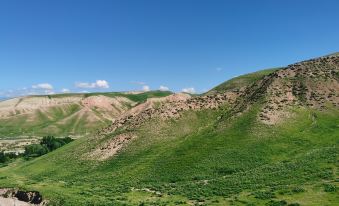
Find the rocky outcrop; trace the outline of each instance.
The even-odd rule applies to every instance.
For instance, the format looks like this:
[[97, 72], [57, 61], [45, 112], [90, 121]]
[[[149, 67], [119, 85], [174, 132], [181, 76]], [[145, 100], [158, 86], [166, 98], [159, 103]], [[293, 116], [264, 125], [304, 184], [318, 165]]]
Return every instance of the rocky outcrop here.
[[264, 106], [259, 115], [259, 120], [267, 124], [275, 124], [284, 119], [291, 114], [288, 110], [292, 107], [298, 106], [301, 107], [305, 106], [321, 110], [328, 106], [339, 107], [339, 56], [329, 56], [301, 62], [299, 63], [290, 65], [283, 69], [275, 71], [271, 74], [266, 76], [257, 82], [245, 88], [235, 103], [235, 112], [241, 112], [252, 105], [254, 102], [263, 101]]
[[202, 96], [192, 97], [186, 94], [174, 94], [167, 97], [162, 98], [158, 98], [155, 100], [150, 99], [146, 102], [140, 105], [123, 115], [116, 119], [110, 126], [98, 131], [97, 137], [107, 134], [111, 133], [117, 129], [122, 127], [128, 129], [136, 128], [146, 121], [152, 118], [158, 118], [164, 120], [174, 118], [179, 118], [184, 111], [192, 110], [215, 109], [223, 105], [228, 103], [233, 104], [237, 98], [239, 94], [238, 90], [237, 92], [226, 92], [221, 94], [217, 94]]
[[48, 201], [44, 201], [41, 194], [39, 192], [35, 191], [24, 191], [16, 189], [3, 188], [5, 189], [0, 189], [0, 197], [1, 197], [0, 201], [0, 205], [6, 205], [13, 203], [13, 205], [23, 205], [21, 206], [28, 205], [34, 205], [39, 206], [46, 205]]

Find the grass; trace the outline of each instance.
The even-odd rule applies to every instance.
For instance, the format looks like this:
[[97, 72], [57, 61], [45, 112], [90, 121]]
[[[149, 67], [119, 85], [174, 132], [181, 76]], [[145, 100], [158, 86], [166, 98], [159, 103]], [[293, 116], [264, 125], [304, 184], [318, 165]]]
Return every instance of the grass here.
[[117, 92], [96, 93], [92, 93], [84, 94], [85, 96], [86, 97], [98, 95], [103, 95], [109, 97], [116, 97], [118, 96], [125, 97], [131, 100], [132, 101], [139, 103], [143, 103], [144, 102], [149, 98], [165, 97], [173, 93], [170, 91], [148, 91], [150, 92], [145, 92], [137, 94], [132, 94]]
[[238, 77], [233, 78], [219, 85], [208, 92], [207, 93], [207, 94], [217, 92], [221, 92], [230, 91], [236, 89], [238, 89], [242, 87], [247, 86], [255, 82], [260, 79], [264, 76], [269, 74], [279, 69], [280, 68], [272, 68], [274, 69], [269, 69], [263, 70], [256, 72], [238, 76]]
[[125, 97], [129, 99], [134, 102], [141, 103], [147, 100], [147, 98], [160, 97], [164, 97], [169, 95], [173, 93], [170, 91], [164, 91], [154, 90], [156, 91], [151, 91], [138, 93], [134, 94], [132, 93], [130, 94], [122, 92], [102, 92], [82, 93], [67, 93], [63, 94], [45, 95], [34, 95], [30, 97], [47, 97], [51, 99], [54, 98], [75, 97], [73, 96], [87, 97], [101, 95], [109, 97]]
[[[104, 162], [85, 160], [83, 156], [99, 143], [89, 137], [77, 140], [46, 155], [30, 161], [19, 160], [0, 170], [0, 187], [18, 187], [30, 190], [38, 190], [54, 205], [192, 205], [282, 205], [287, 204], [314, 205], [335, 205], [338, 201], [337, 191], [338, 183], [337, 165], [339, 125], [338, 111], [334, 109], [320, 112], [296, 107], [294, 117], [277, 126], [267, 126], [257, 122], [256, 118], [260, 105], [256, 105], [250, 110], [237, 118], [217, 120], [223, 110], [208, 110], [197, 112], [188, 111], [181, 119], [164, 122], [154, 119], [135, 131], [138, 137], [116, 157]], [[115, 138], [113, 134], [106, 137], [106, 139]]]

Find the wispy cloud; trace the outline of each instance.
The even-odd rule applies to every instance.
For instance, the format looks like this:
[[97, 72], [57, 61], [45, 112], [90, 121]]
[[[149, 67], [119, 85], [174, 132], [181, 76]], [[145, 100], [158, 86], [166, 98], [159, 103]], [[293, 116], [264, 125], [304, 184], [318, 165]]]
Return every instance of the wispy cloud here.
[[169, 91], [170, 90], [169, 87], [161, 85], [159, 88], [160, 91]]
[[70, 90], [66, 88], [64, 88], [60, 91], [63, 93], [70, 93]]
[[189, 88], [184, 88], [183, 87], [182, 92], [193, 94], [197, 93], [196, 92], [195, 88], [191, 87]]
[[51, 84], [47, 83], [39, 83], [41, 84], [32, 85], [32, 88], [35, 89], [52, 90], [53, 90], [53, 86]]
[[88, 88], [86, 89], [101, 88], [105, 89], [109, 88], [109, 83], [105, 80], [97, 80], [96, 82], [92, 83], [85, 82], [81, 82], [75, 83], [75, 87], [80, 88]]
[[150, 87], [148, 85], [144, 85], [142, 88], [143, 91], [146, 92], [150, 91]]
[[222, 71], [223, 69], [221, 67], [217, 67], [216, 70], [218, 72]]

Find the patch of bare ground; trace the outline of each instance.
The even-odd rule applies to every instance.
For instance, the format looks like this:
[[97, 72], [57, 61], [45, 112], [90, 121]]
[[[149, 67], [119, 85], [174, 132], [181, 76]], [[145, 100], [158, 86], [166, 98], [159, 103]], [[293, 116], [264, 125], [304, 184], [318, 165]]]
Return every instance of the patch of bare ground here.
[[42, 206], [47, 205], [47, 201], [43, 199], [40, 193], [36, 191], [24, 191], [16, 189], [7, 188], [3, 188], [1, 189], [0, 190], [0, 205], [3, 206]]
[[96, 148], [95, 147], [94, 151], [91, 151], [89, 155], [88, 155], [90, 159], [97, 160], [102, 160], [100, 161], [106, 160], [112, 157], [117, 154], [120, 150], [122, 150], [124, 146], [125, 146], [137, 136], [131, 133], [127, 133], [125, 134], [121, 134], [117, 135], [111, 139], [101, 144]]

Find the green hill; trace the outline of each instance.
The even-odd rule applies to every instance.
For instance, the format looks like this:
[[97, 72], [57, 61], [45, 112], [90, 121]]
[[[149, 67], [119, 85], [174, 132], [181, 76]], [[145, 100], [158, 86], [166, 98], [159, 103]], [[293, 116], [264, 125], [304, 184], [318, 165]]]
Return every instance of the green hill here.
[[[338, 89], [339, 57], [326, 57], [295, 64], [279, 70], [266, 72], [261, 77], [245, 78], [244, 83], [234, 83], [235, 86], [221, 86], [218, 93], [195, 97], [190, 99], [157, 104], [155, 108], [146, 110], [116, 121], [96, 135], [81, 138], [44, 156], [29, 161], [19, 160], [0, 170], [0, 186], [5, 187], [18, 187], [25, 190], [37, 190], [49, 201], [50, 205], [248, 205], [291, 205], [336, 205], [338, 201], [338, 160], [339, 114]], [[229, 91], [229, 89], [241, 89], [235, 85], [245, 86], [240, 93]], [[228, 97], [235, 97], [235, 101], [229, 101]]]
[[71, 135], [80, 136], [88, 134], [110, 124], [112, 120], [135, 105], [145, 102], [148, 98], [169, 96], [172, 92], [164, 91], [151, 91], [147, 92], [131, 94], [119, 92], [78, 94], [66, 94], [46, 95], [22, 97], [0, 102], [0, 137], [40, 136], [48, 135], [63, 136]]
[[279, 69], [277, 68], [275, 69], [268, 69], [259, 71], [252, 73], [247, 74], [238, 76], [238, 77], [233, 78], [217, 86], [208, 92], [206, 93], [209, 94], [210, 94], [218, 92], [223, 93], [221, 92], [236, 90], [234, 89], [239, 89], [249, 85], [260, 79], [264, 76], [269, 74]]

